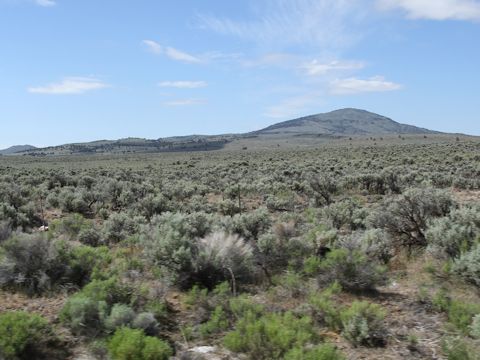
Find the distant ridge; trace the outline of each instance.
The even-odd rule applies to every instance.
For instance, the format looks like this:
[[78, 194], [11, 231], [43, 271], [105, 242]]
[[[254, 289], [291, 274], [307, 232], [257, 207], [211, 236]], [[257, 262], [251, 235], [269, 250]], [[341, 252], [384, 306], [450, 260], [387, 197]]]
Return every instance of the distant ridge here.
[[368, 135], [420, 134], [433, 134], [438, 132], [410, 125], [401, 124], [391, 119], [368, 111], [350, 108], [346, 108], [326, 113], [318, 114], [304, 117], [275, 124], [261, 130], [255, 132], [255, 134], [317, 134], [341, 136]]
[[[347, 108], [325, 113], [308, 116], [278, 123], [257, 131], [241, 134], [199, 135], [181, 136], [153, 139], [130, 138], [115, 140], [100, 140], [84, 143], [77, 143], [38, 148], [28, 145], [16, 146], [0, 151], [1, 155], [26, 155], [41, 156], [87, 154], [116, 154], [177, 152], [221, 150], [226, 144], [245, 141], [249, 139], [257, 139], [264, 143], [269, 141], [278, 144], [277, 140], [281, 138], [287, 142], [290, 138], [294, 142], [303, 141], [300, 139], [316, 139], [321, 142], [345, 137], [387, 135], [411, 135], [442, 134], [442, 133], [410, 125], [402, 124], [384, 116], [361, 109]], [[245, 144], [240, 147], [245, 149]]]
[[5, 155], [9, 155], [17, 153], [36, 149], [36, 147], [31, 145], [15, 145], [17, 146], [12, 146], [6, 149], [0, 150], [0, 154]]

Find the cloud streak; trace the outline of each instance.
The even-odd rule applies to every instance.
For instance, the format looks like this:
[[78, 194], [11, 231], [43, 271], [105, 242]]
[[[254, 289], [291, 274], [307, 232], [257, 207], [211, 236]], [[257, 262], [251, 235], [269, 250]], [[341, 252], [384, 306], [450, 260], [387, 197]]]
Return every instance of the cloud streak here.
[[326, 63], [323, 63], [317, 60], [314, 60], [302, 65], [301, 67], [308, 75], [313, 76], [318, 76], [325, 75], [332, 72], [341, 71], [347, 71], [358, 70], [364, 68], [365, 64], [361, 62], [351, 61], [339, 61], [337, 60]]
[[198, 105], [202, 105], [207, 103], [204, 99], [193, 98], [189, 98], [187, 99], [182, 99], [167, 101], [163, 103], [164, 106], [175, 107], [180, 107]]
[[377, 92], [382, 92], [398, 90], [402, 88], [402, 85], [393, 82], [387, 81], [381, 76], [377, 76], [366, 79], [353, 78], [339, 79], [335, 80], [330, 83], [330, 93], [334, 95], [348, 95], [364, 93]]
[[202, 63], [203, 61], [201, 58], [196, 56], [169, 46], [165, 47], [153, 40], [143, 40], [142, 44], [146, 46], [149, 52], [158, 55], [164, 55], [173, 60], [188, 63]]
[[52, 0], [35, 0], [35, 3], [40, 6], [45, 7], [51, 7], [56, 5], [56, 1]]
[[476, 0], [377, 0], [378, 7], [382, 10], [394, 10], [399, 9], [404, 11], [410, 19], [448, 20], [480, 20], [480, 2]]
[[347, 29], [346, 23], [348, 18], [348, 28], [353, 29], [366, 13], [359, 0], [268, 0], [260, 3], [265, 5], [253, 20], [241, 21], [209, 15], [199, 15], [200, 28], [209, 29], [218, 33], [228, 35], [233, 35], [242, 39], [270, 45], [274, 44], [282, 46], [293, 45], [313, 45], [321, 47], [328, 47], [337, 48], [351, 42], [359, 34]]
[[193, 89], [207, 87], [208, 83], [204, 81], [165, 81], [159, 83], [158, 86], [163, 87], [173, 88], [184, 89]]
[[57, 83], [52, 83], [44, 86], [28, 87], [28, 92], [35, 94], [60, 95], [64, 95], [83, 94], [90, 91], [106, 88], [111, 86], [98, 79], [93, 78], [77, 77], [68, 77]]

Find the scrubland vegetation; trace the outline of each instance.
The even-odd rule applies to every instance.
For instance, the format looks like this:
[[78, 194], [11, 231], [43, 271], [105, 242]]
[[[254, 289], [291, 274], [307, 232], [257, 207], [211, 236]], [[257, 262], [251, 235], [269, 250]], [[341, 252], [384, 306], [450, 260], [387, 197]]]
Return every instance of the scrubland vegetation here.
[[[394, 144], [355, 144], [327, 145], [307, 150], [232, 151], [179, 154], [36, 158], [24, 157], [0, 158], [0, 359], [55, 359], [78, 358], [119, 359], [203, 359], [202, 355], [191, 350], [199, 346], [215, 346], [211, 351], [222, 358], [311, 360], [316, 359], [479, 359], [480, 349], [480, 142], [443, 138], [436, 143]], [[39, 231], [48, 224], [48, 232]]]

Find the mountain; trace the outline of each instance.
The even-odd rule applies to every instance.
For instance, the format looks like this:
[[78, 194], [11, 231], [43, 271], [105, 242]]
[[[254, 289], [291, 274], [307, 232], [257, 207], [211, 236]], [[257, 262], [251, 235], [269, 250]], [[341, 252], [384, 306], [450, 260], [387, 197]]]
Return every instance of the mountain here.
[[36, 149], [36, 147], [29, 145], [15, 145], [17, 146], [12, 146], [6, 149], [0, 150], [0, 154], [5, 155], [9, 155], [21, 152], [32, 150]]
[[317, 134], [339, 136], [372, 135], [416, 134], [433, 134], [437, 132], [409, 125], [401, 124], [391, 119], [368, 111], [350, 108], [325, 113], [308, 116], [275, 124], [253, 133], [258, 135], [277, 134], [285, 134], [298, 135], [300, 134], [311, 135]]
[[236, 145], [229, 148], [245, 148], [249, 146], [272, 144], [279, 146], [279, 138], [286, 144], [300, 143], [304, 146], [315, 146], [318, 142], [354, 136], [399, 135], [409, 135], [442, 134], [442, 133], [396, 122], [389, 118], [363, 110], [348, 108], [325, 113], [308, 116], [275, 124], [258, 131], [242, 134], [204, 135], [179, 136], [166, 138], [152, 139], [129, 138], [117, 140], [101, 140], [85, 143], [68, 144], [43, 148], [35, 148], [31, 146], [15, 147], [7, 149], [0, 153], [7, 154], [42, 156], [82, 154], [116, 154], [176, 152], [218, 150], [224, 148], [226, 144]]

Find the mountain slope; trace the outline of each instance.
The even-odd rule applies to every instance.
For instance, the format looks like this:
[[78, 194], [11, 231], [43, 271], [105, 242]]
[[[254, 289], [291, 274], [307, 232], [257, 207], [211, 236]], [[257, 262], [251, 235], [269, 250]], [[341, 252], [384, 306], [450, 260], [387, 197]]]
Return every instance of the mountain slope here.
[[333, 111], [328, 113], [313, 115], [283, 122], [272, 125], [264, 129], [255, 132], [255, 134], [319, 134], [341, 136], [366, 135], [411, 134], [432, 134], [437, 132], [413, 126], [398, 123], [389, 118], [363, 110], [349, 108]]
[[26, 151], [32, 150], [36, 149], [36, 147], [29, 145], [15, 145], [17, 146], [13, 146], [6, 149], [0, 150], [0, 154], [4, 155], [8, 155]]
[[116, 140], [102, 140], [85, 143], [68, 144], [43, 148], [35, 148], [27, 145], [23, 147], [14, 147], [4, 150], [4, 154], [29, 155], [39, 156], [85, 154], [112, 154], [176, 152], [218, 150], [224, 148], [227, 143], [241, 144], [245, 148], [244, 142], [250, 140], [265, 142], [273, 141], [277, 144], [275, 138], [291, 139], [314, 139], [314, 141], [337, 139], [347, 136], [363, 136], [413, 134], [441, 134], [441, 133], [409, 125], [401, 124], [383, 116], [363, 110], [349, 108], [338, 110], [327, 113], [308, 116], [275, 124], [261, 130], [244, 134], [202, 135], [180, 136], [152, 140], [146, 139], [131, 138]]

